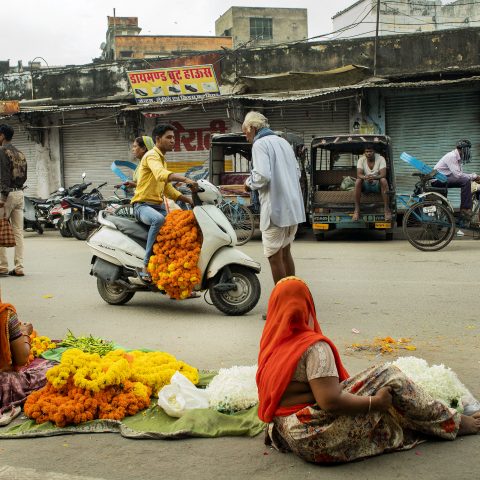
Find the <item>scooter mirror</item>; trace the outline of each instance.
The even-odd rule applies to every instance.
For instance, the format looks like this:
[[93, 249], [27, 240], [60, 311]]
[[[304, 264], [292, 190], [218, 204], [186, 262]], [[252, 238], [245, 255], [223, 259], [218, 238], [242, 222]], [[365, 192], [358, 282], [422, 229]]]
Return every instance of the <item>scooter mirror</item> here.
[[57, 190], [60, 192], [64, 192], [65, 190], [65, 188], [63, 187], [61, 187]]
[[86, 175], [86, 174], [84, 171], [82, 174], [82, 179], [85, 179]]

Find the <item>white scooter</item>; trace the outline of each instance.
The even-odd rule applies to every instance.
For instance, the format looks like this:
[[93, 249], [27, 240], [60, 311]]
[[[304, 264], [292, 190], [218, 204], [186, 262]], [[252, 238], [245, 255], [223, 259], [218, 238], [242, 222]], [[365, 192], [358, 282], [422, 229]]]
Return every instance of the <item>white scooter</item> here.
[[[192, 193], [194, 204], [193, 212], [203, 235], [203, 242], [198, 264], [201, 274], [201, 282], [194, 287], [196, 291], [208, 290], [212, 301], [216, 308], [228, 315], [243, 315], [255, 307], [260, 297], [261, 289], [257, 275], [261, 270], [260, 264], [236, 248], [237, 237], [234, 230], [225, 216], [215, 205], [222, 198], [218, 189], [207, 180], [199, 180], [198, 191]], [[134, 220], [109, 214], [101, 210], [98, 220], [101, 226], [89, 238], [87, 243], [93, 253], [91, 275], [97, 277], [97, 287], [100, 295], [108, 304], [121, 305], [129, 301], [137, 291], [145, 291], [160, 292], [155, 284], [146, 283], [139, 277], [138, 272], [143, 267], [148, 227]]]

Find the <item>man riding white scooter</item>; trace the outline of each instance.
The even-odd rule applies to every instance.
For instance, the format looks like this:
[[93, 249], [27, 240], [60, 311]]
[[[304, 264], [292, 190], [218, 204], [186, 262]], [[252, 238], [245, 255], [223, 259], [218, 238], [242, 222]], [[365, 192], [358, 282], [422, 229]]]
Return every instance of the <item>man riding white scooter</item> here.
[[185, 196], [171, 185], [171, 182], [182, 182], [196, 189], [197, 182], [186, 177], [168, 170], [165, 157], [166, 153], [173, 150], [175, 141], [175, 127], [169, 124], [155, 126], [151, 134], [155, 144], [153, 149], [146, 152], [142, 159], [138, 168], [138, 180], [134, 195], [131, 201], [136, 219], [143, 224], [150, 226], [148, 234], [143, 270], [137, 273], [144, 282], [152, 281], [146, 267], [153, 252], [153, 248], [157, 235], [165, 220], [167, 213], [164, 204], [164, 196], [174, 201], [181, 201], [193, 205], [191, 197]]

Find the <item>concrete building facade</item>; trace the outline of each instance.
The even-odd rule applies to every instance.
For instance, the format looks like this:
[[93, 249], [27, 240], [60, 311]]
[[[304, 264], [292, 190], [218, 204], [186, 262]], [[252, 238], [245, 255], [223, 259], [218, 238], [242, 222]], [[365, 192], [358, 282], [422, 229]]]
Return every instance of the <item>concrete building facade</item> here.
[[224, 48], [233, 48], [232, 37], [193, 36], [140, 35], [141, 29], [138, 25], [138, 17], [109, 17], [106, 40], [102, 47], [102, 58], [107, 61], [137, 59], [159, 58], [191, 52], [214, 51]]
[[268, 45], [301, 40], [308, 38], [307, 9], [299, 8], [271, 8], [249, 7], [233, 7], [228, 10], [215, 21], [215, 32], [217, 36], [232, 36], [234, 49], [243, 45], [256, 46]]
[[368, 37], [375, 34], [376, 22], [377, 3], [380, 3], [379, 34], [384, 35], [435, 31], [456, 28], [480, 26], [480, 3], [475, 3], [470, 0], [459, 0], [445, 4], [438, 0], [379, 0], [361, 0], [354, 3], [349, 7], [339, 12], [332, 18], [333, 24], [333, 31], [343, 30], [336, 34], [336, 38]]

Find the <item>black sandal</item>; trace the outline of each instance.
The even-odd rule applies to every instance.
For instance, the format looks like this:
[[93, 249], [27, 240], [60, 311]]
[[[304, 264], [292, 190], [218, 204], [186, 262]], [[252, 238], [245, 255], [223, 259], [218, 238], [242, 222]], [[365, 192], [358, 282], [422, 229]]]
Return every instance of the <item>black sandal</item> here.
[[145, 283], [151, 283], [152, 281], [152, 279], [149, 273], [142, 270], [137, 270], [137, 273], [141, 281], [142, 281]]
[[11, 276], [17, 276], [22, 277], [20, 276], [25, 276], [24, 273], [20, 273], [14, 270], [12, 270], [8, 272], [8, 275]]

